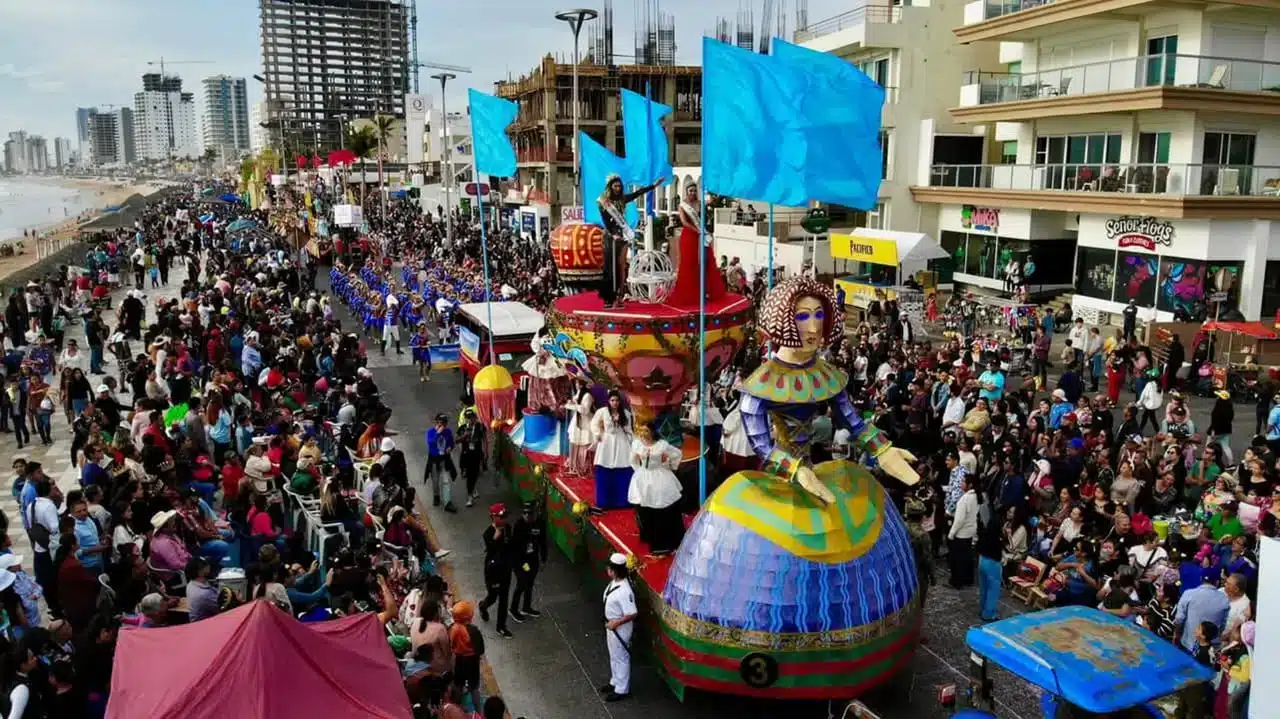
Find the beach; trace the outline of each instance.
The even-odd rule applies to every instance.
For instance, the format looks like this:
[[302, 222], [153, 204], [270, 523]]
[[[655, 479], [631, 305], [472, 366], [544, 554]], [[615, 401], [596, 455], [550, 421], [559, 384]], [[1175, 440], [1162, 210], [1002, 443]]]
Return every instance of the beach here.
[[[161, 187], [156, 184], [143, 184], [87, 178], [33, 177], [15, 177], [0, 180], [0, 244], [13, 244], [22, 239], [24, 231], [33, 232], [49, 246], [61, 246], [68, 240], [74, 240], [78, 226], [100, 214], [105, 207], [117, 205], [134, 194], [150, 195]], [[22, 245], [22, 252], [0, 257], [0, 281], [12, 274], [36, 263], [40, 258], [36, 243], [28, 238]]]

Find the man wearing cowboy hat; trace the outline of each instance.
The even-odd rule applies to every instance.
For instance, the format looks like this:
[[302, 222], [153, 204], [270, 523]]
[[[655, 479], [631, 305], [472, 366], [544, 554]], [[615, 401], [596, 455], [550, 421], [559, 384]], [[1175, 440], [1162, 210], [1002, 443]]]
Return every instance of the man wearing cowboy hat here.
[[610, 682], [600, 688], [606, 702], [614, 702], [626, 699], [630, 693], [631, 655], [633, 650], [634, 622], [638, 615], [636, 600], [630, 581], [626, 554], [615, 553], [610, 556], [607, 569], [610, 581], [603, 594], [605, 617], [606, 641], [610, 659]]

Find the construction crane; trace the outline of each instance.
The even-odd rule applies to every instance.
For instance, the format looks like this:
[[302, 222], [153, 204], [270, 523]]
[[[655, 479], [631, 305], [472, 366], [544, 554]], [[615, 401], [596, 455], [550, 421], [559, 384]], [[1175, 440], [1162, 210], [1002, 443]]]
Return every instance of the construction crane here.
[[147, 61], [148, 66], [160, 66], [160, 73], [162, 77], [165, 75], [165, 65], [184, 64], [214, 64], [214, 61], [187, 60], [171, 61], [166, 61], [164, 57], [162, 57], [157, 61]]

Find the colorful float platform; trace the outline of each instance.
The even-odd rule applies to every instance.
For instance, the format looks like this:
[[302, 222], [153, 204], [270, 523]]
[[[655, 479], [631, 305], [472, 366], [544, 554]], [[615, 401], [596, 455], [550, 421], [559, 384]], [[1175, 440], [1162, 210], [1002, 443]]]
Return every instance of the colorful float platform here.
[[[532, 449], [525, 432], [496, 433], [496, 458], [522, 501], [544, 502], [550, 537], [563, 553], [603, 587], [608, 556], [618, 551], [634, 559], [633, 581], [643, 621], [635, 646], [652, 660], [675, 695], [683, 700], [688, 690], [771, 699], [834, 700], [853, 698], [906, 674], [918, 643], [921, 616], [916, 575], [901, 559], [911, 555], [905, 527], [881, 486], [868, 471], [830, 462], [815, 468], [839, 498], [828, 511], [792, 494], [801, 491], [761, 472], [738, 472], [716, 490], [697, 514], [685, 513], [687, 535], [676, 555], [654, 558], [641, 538], [633, 510], [587, 511], [595, 496], [595, 480], [563, 471], [564, 454]], [[652, 419], [664, 407], [678, 406], [685, 392], [696, 383], [699, 334], [697, 313], [660, 304], [630, 303], [607, 309], [593, 292], [558, 299], [547, 319], [562, 359], [578, 349], [583, 373], [627, 394], [639, 421]], [[706, 319], [706, 378], [713, 379], [743, 343], [749, 312], [747, 299], [727, 294], [708, 304]], [[684, 472], [697, 474], [698, 438], [689, 436], [683, 444]], [[709, 476], [719, 469], [708, 463]]]

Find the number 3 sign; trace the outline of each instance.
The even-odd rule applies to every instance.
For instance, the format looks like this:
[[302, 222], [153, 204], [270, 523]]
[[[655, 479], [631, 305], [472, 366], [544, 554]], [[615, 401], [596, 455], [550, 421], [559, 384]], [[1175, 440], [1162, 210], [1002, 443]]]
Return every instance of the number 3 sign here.
[[740, 675], [746, 684], [752, 688], [761, 689], [767, 688], [775, 684], [779, 677], [779, 667], [777, 661], [771, 656], [760, 653], [752, 653], [743, 657], [740, 666]]

